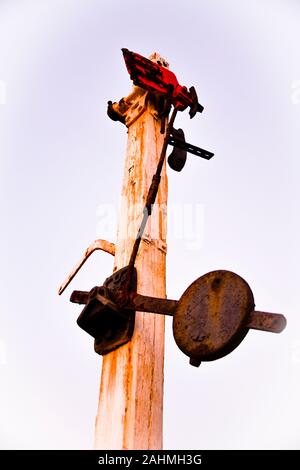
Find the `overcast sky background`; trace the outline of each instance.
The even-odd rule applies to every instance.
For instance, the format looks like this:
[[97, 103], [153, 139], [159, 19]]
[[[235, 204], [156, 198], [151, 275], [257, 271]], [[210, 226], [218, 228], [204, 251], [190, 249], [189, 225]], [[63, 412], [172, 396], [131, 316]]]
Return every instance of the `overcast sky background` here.
[[[128, 95], [131, 85], [120, 50], [123, 46], [147, 56], [155, 50], [166, 58], [182, 84], [195, 86], [205, 111], [190, 122], [187, 112], [178, 117], [177, 124], [184, 128], [187, 140], [215, 152], [215, 157], [209, 162], [191, 156], [181, 174], [169, 171], [169, 206], [200, 208], [201, 227], [196, 227], [191, 241], [189, 235], [175, 236], [174, 219], [170, 209], [167, 264], [167, 290], [169, 298], [178, 298], [193, 280], [212, 269], [231, 269], [246, 279], [253, 290], [257, 309], [285, 313], [289, 325], [281, 335], [251, 331], [238, 349], [225, 358], [193, 368], [173, 342], [171, 318], [166, 319], [164, 434], [164, 448], [199, 449], [300, 448], [299, 224], [300, 4], [297, 0], [156, 1], [34, 0], [0, 0], [0, 122], [1, 194], [0, 295], [1, 315], [0, 338], [0, 444], [2, 449], [92, 449], [102, 359], [93, 352], [93, 339], [77, 327], [76, 320], [81, 308], [68, 303], [70, 292], [75, 288], [89, 289], [112, 273], [113, 259], [104, 253], [95, 253], [63, 296], [58, 298], [57, 288], [88, 245], [97, 237], [103, 237], [102, 205], [118, 206], [126, 141], [126, 128], [106, 117], [106, 102]], [[111, 226], [111, 241], [116, 232]]]

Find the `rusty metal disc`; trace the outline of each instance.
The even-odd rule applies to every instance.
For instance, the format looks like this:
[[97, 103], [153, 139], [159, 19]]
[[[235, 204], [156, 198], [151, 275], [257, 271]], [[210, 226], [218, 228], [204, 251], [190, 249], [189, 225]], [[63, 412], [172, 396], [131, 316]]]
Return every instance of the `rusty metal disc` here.
[[232, 271], [218, 270], [205, 274], [192, 283], [186, 290], [179, 300], [173, 319], [173, 331], [175, 340], [179, 348], [190, 358], [193, 365], [199, 365], [201, 361], [211, 361], [225, 356], [238, 346], [248, 332], [246, 325], [250, 314], [254, 308], [254, 300], [252, 292], [246, 281]]

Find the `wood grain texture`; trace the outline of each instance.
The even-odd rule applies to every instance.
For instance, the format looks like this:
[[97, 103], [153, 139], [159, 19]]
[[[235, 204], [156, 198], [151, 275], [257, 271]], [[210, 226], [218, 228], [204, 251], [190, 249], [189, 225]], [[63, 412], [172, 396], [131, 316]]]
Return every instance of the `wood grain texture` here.
[[[162, 449], [164, 358], [164, 316], [147, 313], [137, 312], [134, 335], [131, 341], [117, 350], [103, 357], [99, 404], [96, 420], [95, 449]], [[128, 137], [122, 193], [122, 199], [115, 250], [115, 269], [119, 269], [128, 263], [136, 234], [142, 218], [142, 211], [148, 190], [159, 159], [164, 137], [160, 132], [160, 122], [155, 117], [155, 106], [148, 101], [145, 112], [131, 124], [128, 130]], [[156, 207], [147, 223], [145, 232], [136, 261], [138, 276], [138, 292], [142, 294], [166, 298], [166, 219], [167, 185], [166, 169], [164, 164], [160, 186], [156, 202]]]

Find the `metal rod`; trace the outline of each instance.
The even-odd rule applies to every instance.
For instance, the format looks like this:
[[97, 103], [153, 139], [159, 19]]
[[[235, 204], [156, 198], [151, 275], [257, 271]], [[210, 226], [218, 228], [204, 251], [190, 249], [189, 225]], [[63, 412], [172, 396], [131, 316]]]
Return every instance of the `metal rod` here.
[[152, 182], [147, 195], [146, 204], [143, 211], [143, 218], [136, 238], [134, 243], [129, 262], [129, 266], [133, 268], [141, 241], [145, 228], [148, 219], [151, 214], [151, 207], [155, 201], [159, 186], [161, 173], [165, 159], [168, 142], [175, 119], [176, 118], [177, 110], [178, 109], [174, 108], [169, 122], [167, 128], [166, 134], [164, 140], [156, 172], [153, 177]]
[[141, 295], [141, 294], [132, 293], [128, 295], [130, 300], [129, 307], [137, 311], [147, 312], [165, 315], [173, 316], [178, 303], [178, 300], [164, 299], [156, 298], [148, 296]]
[[279, 333], [283, 331], [286, 325], [286, 318], [282, 314], [268, 313], [270, 312], [252, 311], [249, 320], [246, 326], [252, 329], [275, 333]]

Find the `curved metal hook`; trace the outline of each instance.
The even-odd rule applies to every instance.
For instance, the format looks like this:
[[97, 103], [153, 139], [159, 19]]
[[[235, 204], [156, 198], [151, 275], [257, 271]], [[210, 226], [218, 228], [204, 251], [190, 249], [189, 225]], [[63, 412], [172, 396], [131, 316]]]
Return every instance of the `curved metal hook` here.
[[114, 256], [115, 254], [115, 244], [101, 239], [97, 239], [87, 248], [83, 256], [80, 261], [79, 261], [65, 280], [61, 285], [58, 290], [58, 294], [61, 295], [76, 275], [86, 261], [93, 252], [97, 250], [101, 250], [106, 252]]

